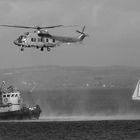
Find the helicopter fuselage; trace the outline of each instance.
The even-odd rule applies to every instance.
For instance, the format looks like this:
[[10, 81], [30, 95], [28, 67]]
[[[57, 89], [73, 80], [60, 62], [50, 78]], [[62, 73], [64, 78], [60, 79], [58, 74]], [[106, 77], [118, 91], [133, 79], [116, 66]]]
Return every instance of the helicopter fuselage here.
[[[16, 39], [13, 43], [16, 45], [21, 47], [21, 51], [23, 51], [25, 47], [29, 48], [33, 47], [38, 49], [39, 47], [42, 52], [45, 49], [43, 48], [47, 48], [48, 51], [50, 51], [50, 48], [58, 46], [60, 46], [60, 43], [67, 43], [68, 45], [72, 43], [81, 43], [84, 39], [85, 37], [90, 36], [84, 32], [85, 28], [85, 25], [82, 29], [82, 31], [76, 30], [77, 33], [81, 33], [80, 34], [78, 37], [74, 37], [58, 36], [49, 34], [49, 33], [46, 29], [54, 28], [59, 27], [61, 27], [65, 25], [48, 26], [41, 27], [39, 26], [29, 26], [13, 25], [0, 25], [0, 26], [16, 28], [34, 29], [36, 30], [33, 32], [28, 32], [23, 35], [20, 35], [18, 39]], [[76, 25], [75, 25], [73, 26], [78, 26]]]
[[21, 47], [21, 51], [25, 50], [23, 49], [25, 48], [29, 48], [33, 47], [38, 49], [39, 47], [41, 51], [43, 51], [45, 47], [46, 48], [47, 48], [48, 51], [50, 51], [50, 48], [55, 47], [59, 42], [54, 39], [43, 37], [37, 36], [39, 35], [35, 32], [31, 33], [28, 32], [23, 35], [19, 36], [19, 37], [18, 39], [14, 41], [14, 44]]

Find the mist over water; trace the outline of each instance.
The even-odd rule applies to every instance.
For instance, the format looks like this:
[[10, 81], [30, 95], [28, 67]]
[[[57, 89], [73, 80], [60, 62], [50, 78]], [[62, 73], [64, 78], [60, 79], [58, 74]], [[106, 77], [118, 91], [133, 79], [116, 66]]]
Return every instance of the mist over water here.
[[29, 94], [24, 94], [24, 98], [28, 104], [39, 104], [42, 110], [41, 119], [56, 120], [92, 120], [113, 119], [139, 119], [140, 117], [140, 101], [135, 101], [131, 99], [133, 92], [133, 90], [128, 88], [123, 88], [121, 89], [99, 89], [77, 90], [59, 90], [39, 91], [35, 91], [29, 98]]
[[[44, 119], [45, 118], [50, 120], [57, 119], [66, 119], [70, 120], [72, 119], [76, 120], [85, 119], [122, 119], [139, 119], [140, 113], [140, 101], [136, 101], [132, 100], [132, 95], [134, 91], [135, 86], [140, 76], [140, 68], [114, 66], [110, 67], [97, 67], [92, 68], [82, 67], [69, 67], [47, 66], [42, 67], [35, 67], [16, 69], [10, 69], [6, 71], [5, 70], [0, 72], [1, 81], [5, 80], [8, 84], [12, 84], [16, 85], [21, 92], [23, 96], [24, 103], [28, 105], [34, 105], [39, 104], [42, 110], [40, 118]], [[108, 88], [104, 88], [101, 86], [105, 83]], [[116, 86], [110, 88], [110, 82], [111, 83]], [[99, 84], [100, 84], [97, 89], [94, 85]], [[85, 86], [88, 82], [89, 86]]]

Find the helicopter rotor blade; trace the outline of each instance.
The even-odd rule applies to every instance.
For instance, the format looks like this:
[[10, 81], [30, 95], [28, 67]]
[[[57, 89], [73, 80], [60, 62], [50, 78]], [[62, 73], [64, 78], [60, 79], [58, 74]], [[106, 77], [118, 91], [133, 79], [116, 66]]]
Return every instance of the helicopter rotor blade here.
[[24, 28], [31, 29], [29, 28], [34, 29], [36, 28], [34, 27], [25, 26], [15, 25], [0, 25], [1, 26], [7, 27], [20, 28]]
[[82, 34], [84, 33], [78, 30], [75, 31], [81, 34]]
[[66, 25], [68, 26], [62, 25], [55, 25], [57, 26], [53, 26], [41, 27], [41, 29], [50, 28], [55, 28], [60, 27], [64, 28], [69, 27], [74, 27], [79, 25]]
[[55, 25], [57, 26], [52, 26], [40, 27], [40, 29], [51, 28], [55, 28], [65, 26], [63, 25]]
[[37, 29], [38, 30], [43, 29], [47, 29], [61, 27], [70, 27], [79, 26], [77, 25], [72, 25], [66, 26], [62, 25], [48, 26], [44, 27], [36, 26], [27, 26], [13, 25], [0, 25], [1, 26], [8, 27], [19, 28], [32, 29]]
[[54, 28], [63, 26], [63, 25], [49, 26], [45, 27], [35, 26], [36, 27], [32, 26], [34, 27], [29, 26], [25, 26], [15, 25], [0, 25], [0, 26], [9, 27], [19, 28], [32, 29], [37, 29], [38, 30], [48, 28]]
[[63, 28], [68, 27], [74, 27], [79, 25], [67, 25], [65, 26], [64, 24]]
[[82, 34], [83, 33], [85, 29], [85, 25], [82, 30]]

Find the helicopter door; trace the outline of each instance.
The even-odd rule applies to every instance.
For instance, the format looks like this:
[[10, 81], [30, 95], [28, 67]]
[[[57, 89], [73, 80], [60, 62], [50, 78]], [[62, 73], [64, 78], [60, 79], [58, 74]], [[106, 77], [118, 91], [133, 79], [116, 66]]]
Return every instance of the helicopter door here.
[[43, 45], [43, 38], [37, 38], [37, 45], [38, 47]]
[[35, 47], [36, 46], [38, 41], [37, 38], [33, 38], [33, 37], [29, 40], [31, 41], [30, 44], [31, 47]]
[[43, 42], [42, 38], [38, 38], [38, 42]]
[[45, 39], [44, 40], [44, 44], [47, 46], [49, 46], [49, 39], [47, 38]]

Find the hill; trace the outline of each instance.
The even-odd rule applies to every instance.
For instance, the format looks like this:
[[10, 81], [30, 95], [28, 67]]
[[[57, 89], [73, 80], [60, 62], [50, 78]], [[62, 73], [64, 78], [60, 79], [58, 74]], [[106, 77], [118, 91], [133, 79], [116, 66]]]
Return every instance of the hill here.
[[28, 89], [33, 90], [32, 88], [41, 90], [62, 89], [75, 89], [95, 88], [108, 87], [106, 88], [115, 87], [119, 87], [117, 88], [124, 87], [134, 87], [140, 76], [140, 68], [138, 67], [119, 66], [101, 67], [70, 67], [50, 66], [40, 66], [36, 67], [32, 67], [9, 69], [4, 69], [0, 70], [0, 82], [4, 81], [3, 80], [8, 82], [9, 84], [13, 84], [24, 90], [25, 88]]

